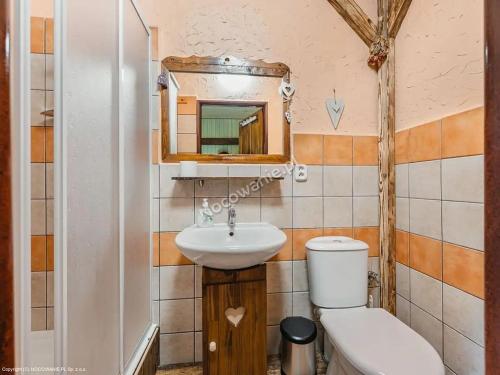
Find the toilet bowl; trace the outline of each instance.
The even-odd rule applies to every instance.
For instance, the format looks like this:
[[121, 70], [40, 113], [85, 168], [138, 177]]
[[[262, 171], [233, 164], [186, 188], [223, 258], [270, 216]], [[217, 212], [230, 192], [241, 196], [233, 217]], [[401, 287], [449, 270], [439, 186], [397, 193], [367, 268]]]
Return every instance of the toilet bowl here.
[[329, 360], [327, 375], [418, 375], [445, 375], [444, 365], [438, 353], [424, 338], [398, 319], [383, 309], [366, 307], [368, 296], [367, 274], [368, 270], [368, 245], [364, 242], [345, 237], [328, 236], [314, 238], [306, 243], [311, 302], [319, 307], [320, 321], [325, 330], [325, 354]]

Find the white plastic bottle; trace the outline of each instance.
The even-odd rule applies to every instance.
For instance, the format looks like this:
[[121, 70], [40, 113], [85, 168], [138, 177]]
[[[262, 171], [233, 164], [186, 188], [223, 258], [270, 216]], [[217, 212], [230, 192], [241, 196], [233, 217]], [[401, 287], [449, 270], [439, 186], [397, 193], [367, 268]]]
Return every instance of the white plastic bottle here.
[[198, 226], [201, 227], [208, 227], [212, 225], [214, 220], [213, 217], [213, 213], [209, 207], [208, 199], [204, 198], [202, 203], [202, 207], [199, 211], [198, 220]]

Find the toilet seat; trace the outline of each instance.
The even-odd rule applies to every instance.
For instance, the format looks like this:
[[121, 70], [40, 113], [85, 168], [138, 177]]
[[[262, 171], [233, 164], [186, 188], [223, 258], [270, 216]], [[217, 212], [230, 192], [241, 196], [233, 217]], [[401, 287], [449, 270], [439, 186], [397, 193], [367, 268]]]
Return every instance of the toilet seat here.
[[362, 307], [360, 308], [332, 309], [320, 309], [321, 316], [320, 320], [336, 350], [359, 372], [366, 375], [404, 375], [445, 375], [444, 366], [438, 353], [425, 339], [395, 317], [383, 309]]

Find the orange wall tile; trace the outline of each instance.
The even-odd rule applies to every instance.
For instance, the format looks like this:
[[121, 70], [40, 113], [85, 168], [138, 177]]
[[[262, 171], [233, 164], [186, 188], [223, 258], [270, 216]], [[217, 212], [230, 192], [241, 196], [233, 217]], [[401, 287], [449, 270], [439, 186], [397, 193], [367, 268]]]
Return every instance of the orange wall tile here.
[[54, 161], [54, 156], [53, 131], [53, 127], [46, 127], [45, 134], [45, 143], [46, 163], [50, 163]]
[[293, 233], [292, 229], [282, 229], [285, 233], [287, 237], [287, 239], [284, 245], [280, 251], [280, 252], [270, 259], [272, 261], [288, 261], [293, 259]]
[[353, 139], [353, 165], [378, 165], [378, 136], [354, 136]]
[[159, 266], [160, 264], [160, 234], [156, 232], [154, 232], [152, 236], [153, 246], [153, 266]]
[[47, 271], [53, 271], [54, 269], [54, 236], [52, 235], [48, 235], [47, 238]]
[[379, 227], [355, 227], [353, 231], [353, 238], [364, 242], [368, 244], [369, 248], [369, 257], [380, 256], [379, 232]]
[[404, 163], [408, 163], [409, 158], [408, 153], [409, 142], [409, 138], [410, 130], [403, 130], [395, 134], [395, 163], [398, 164]]
[[31, 127], [31, 162], [45, 162], [45, 127]]
[[448, 243], [443, 243], [443, 281], [448, 284], [465, 291], [478, 297], [484, 299], [484, 252], [462, 247]]
[[195, 96], [179, 96], [177, 100], [177, 107], [178, 115], [197, 115], [197, 97]]
[[319, 165], [323, 164], [323, 136], [316, 134], [294, 134], [293, 137], [294, 146], [293, 151], [294, 156], [297, 162], [310, 165]]
[[396, 230], [396, 261], [405, 265], [409, 266], [409, 233], [404, 231]]
[[47, 252], [46, 241], [46, 236], [40, 235], [32, 235], [31, 238], [31, 272], [39, 272], [46, 271]]
[[54, 47], [53, 43], [54, 37], [54, 24], [53, 19], [45, 19], [45, 53], [48, 54], [53, 54], [54, 52]]
[[37, 53], [41, 54], [44, 53], [44, 18], [38, 17], [31, 17], [31, 29], [30, 33], [31, 41], [31, 53]]
[[456, 157], [462, 156], [484, 154], [484, 108], [478, 108], [473, 110], [447, 117], [442, 120], [442, 131], [443, 153], [443, 158]]
[[323, 228], [317, 228], [313, 229], [293, 229], [293, 260], [302, 260], [306, 259], [306, 252], [305, 245], [309, 239], [323, 235]]
[[324, 228], [323, 233], [324, 236], [340, 236], [353, 237], [353, 228]]
[[325, 135], [324, 138], [324, 154], [323, 156], [325, 165], [352, 165], [353, 159], [353, 136], [347, 136]]
[[441, 159], [441, 121], [436, 121], [434, 122], [418, 126], [410, 129], [409, 140], [409, 161], [412, 162]]
[[159, 257], [159, 262], [161, 266], [172, 265], [189, 265], [193, 263], [183, 255], [179, 250], [175, 244], [175, 238], [178, 232], [160, 232]]
[[442, 243], [441, 241], [418, 235], [410, 234], [409, 242], [410, 246], [410, 267], [418, 271], [426, 274], [436, 279], [441, 280], [442, 278]]
[[151, 43], [151, 59], [154, 60], [159, 60], [158, 45], [158, 28], [156, 27], [150, 27], [150, 31], [151, 33], [150, 37]]

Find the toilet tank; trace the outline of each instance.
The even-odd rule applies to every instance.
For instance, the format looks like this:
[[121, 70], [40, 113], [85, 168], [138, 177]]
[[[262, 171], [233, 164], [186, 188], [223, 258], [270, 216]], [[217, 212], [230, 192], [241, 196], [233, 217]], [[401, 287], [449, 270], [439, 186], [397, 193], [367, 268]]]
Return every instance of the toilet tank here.
[[346, 308], [366, 305], [368, 289], [368, 245], [364, 242], [347, 237], [337, 236], [327, 236], [310, 239], [306, 244], [308, 267], [308, 273], [311, 301], [317, 306], [325, 308]]

